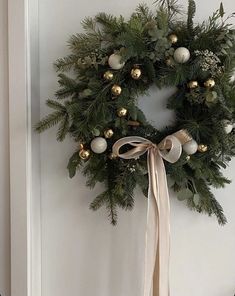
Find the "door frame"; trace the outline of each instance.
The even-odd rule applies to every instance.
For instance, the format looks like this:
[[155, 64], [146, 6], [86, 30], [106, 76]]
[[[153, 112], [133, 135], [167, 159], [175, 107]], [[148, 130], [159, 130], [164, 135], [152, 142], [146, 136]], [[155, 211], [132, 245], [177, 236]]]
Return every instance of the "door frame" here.
[[41, 253], [40, 184], [40, 141], [39, 136], [34, 134], [32, 126], [39, 118], [40, 114], [39, 91], [39, 82], [38, 11], [38, 0], [8, 0], [8, 36], [9, 58], [9, 126], [10, 148], [10, 199], [11, 221], [11, 296], [41, 296]]

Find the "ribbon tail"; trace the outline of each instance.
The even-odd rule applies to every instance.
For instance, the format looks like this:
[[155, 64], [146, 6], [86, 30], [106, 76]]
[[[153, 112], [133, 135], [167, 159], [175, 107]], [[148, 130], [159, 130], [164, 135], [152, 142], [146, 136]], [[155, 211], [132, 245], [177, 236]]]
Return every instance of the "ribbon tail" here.
[[144, 295], [145, 296], [169, 296], [169, 260], [170, 238], [170, 213], [169, 198], [164, 163], [161, 157], [155, 149], [151, 149], [148, 153], [149, 190], [148, 198], [147, 226], [146, 230], [145, 261]]
[[[144, 289], [144, 296], [153, 296], [153, 281], [157, 251], [158, 239], [158, 222], [157, 224], [158, 216], [158, 206], [156, 202], [155, 195], [157, 195], [157, 185], [156, 187], [157, 182], [155, 172], [155, 157], [153, 157], [151, 149], [148, 153], [148, 166], [149, 184], [148, 197], [147, 220], [146, 226], [145, 245], [145, 252]], [[155, 184], [155, 186], [152, 185]]]
[[157, 251], [153, 281], [153, 296], [170, 296], [169, 285], [169, 272], [170, 250], [170, 206], [168, 189], [165, 168], [164, 163], [160, 155], [156, 160], [156, 171], [158, 182], [158, 202], [157, 200], [159, 210], [158, 215], [158, 240]]

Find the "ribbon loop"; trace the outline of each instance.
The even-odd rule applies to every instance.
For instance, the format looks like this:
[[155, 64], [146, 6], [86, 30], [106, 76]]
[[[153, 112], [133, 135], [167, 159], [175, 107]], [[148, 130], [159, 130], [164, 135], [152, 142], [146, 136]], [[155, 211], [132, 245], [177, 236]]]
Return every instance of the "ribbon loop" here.
[[[167, 184], [165, 168], [163, 159], [171, 163], [175, 163], [180, 158], [182, 151], [182, 145], [192, 139], [185, 130], [181, 130], [168, 136], [157, 145], [142, 137], [134, 136], [125, 137], [118, 140], [113, 146], [113, 153], [124, 159], [136, 159], [147, 152], [148, 154], [147, 160], [148, 164], [149, 185], [148, 198], [147, 225], [146, 230], [145, 253], [145, 271], [143, 296], [169, 296], [169, 262], [170, 240], [170, 213], [169, 196]], [[129, 145], [134, 147], [124, 153], [120, 154], [119, 151], [124, 145]]]

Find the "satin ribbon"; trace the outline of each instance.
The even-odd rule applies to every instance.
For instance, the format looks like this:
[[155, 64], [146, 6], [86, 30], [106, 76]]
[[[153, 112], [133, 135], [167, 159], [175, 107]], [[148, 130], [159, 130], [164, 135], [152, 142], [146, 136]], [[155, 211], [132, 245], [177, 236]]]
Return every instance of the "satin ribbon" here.
[[[169, 268], [170, 246], [170, 209], [169, 196], [166, 175], [163, 159], [171, 163], [175, 163], [180, 158], [182, 151], [182, 145], [191, 140], [192, 139], [185, 130], [181, 130], [168, 136], [157, 145], [144, 138], [136, 136], [125, 137], [118, 140], [113, 146], [113, 153], [124, 159], [136, 159], [147, 152], [147, 158], [149, 182], [148, 200], [147, 221], [145, 243], [145, 266], [144, 283], [143, 296], [169, 296]], [[121, 154], [119, 152], [124, 145], [130, 145], [134, 147], [126, 152]]]

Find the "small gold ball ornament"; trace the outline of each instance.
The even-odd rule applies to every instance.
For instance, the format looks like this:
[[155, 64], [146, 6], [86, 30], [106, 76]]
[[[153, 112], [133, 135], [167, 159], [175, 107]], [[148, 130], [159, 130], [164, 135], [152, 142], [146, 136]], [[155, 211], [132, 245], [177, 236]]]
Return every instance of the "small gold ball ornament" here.
[[133, 68], [131, 71], [131, 77], [135, 80], [136, 80], [140, 79], [141, 75], [142, 74], [140, 69], [138, 68]]
[[178, 39], [177, 35], [175, 34], [171, 34], [168, 36], [168, 40], [173, 44], [177, 43]]
[[112, 80], [114, 76], [113, 72], [109, 71], [106, 71], [103, 76], [105, 80], [110, 81]]
[[90, 150], [86, 149], [82, 149], [79, 151], [79, 155], [81, 159], [86, 160], [90, 157]]
[[117, 115], [120, 117], [125, 117], [127, 114], [127, 109], [122, 107], [117, 110]]
[[111, 152], [108, 156], [110, 160], [116, 159], [118, 156], [112, 152], [112, 154]]
[[203, 153], [207, 152], [208, 148], [208, 146], [204, 144], [199, 144], [198, 147], [198, 151], [202, 153]]
[[119, 96], [121, 94], [122, 90], [120, 86], [115, 84], [116, 85], [113, 85], [111, 90], [113, 95], [115, 96]]
[[194, 89], [198, 87], [198, 82], [193, 80], [191, 81], [189, 81], [187, 85], [189, 89]]
[[211, 78], [209, 79], [204, 82], [204, 86], [207, 88], [213, 88], [215, 85], [215, 80]]
[[108, 129], [104, 131], [104, 134], [105, 138], [109, 139], [110, 138], [112, 137], [114, 133], [112, 129]]

